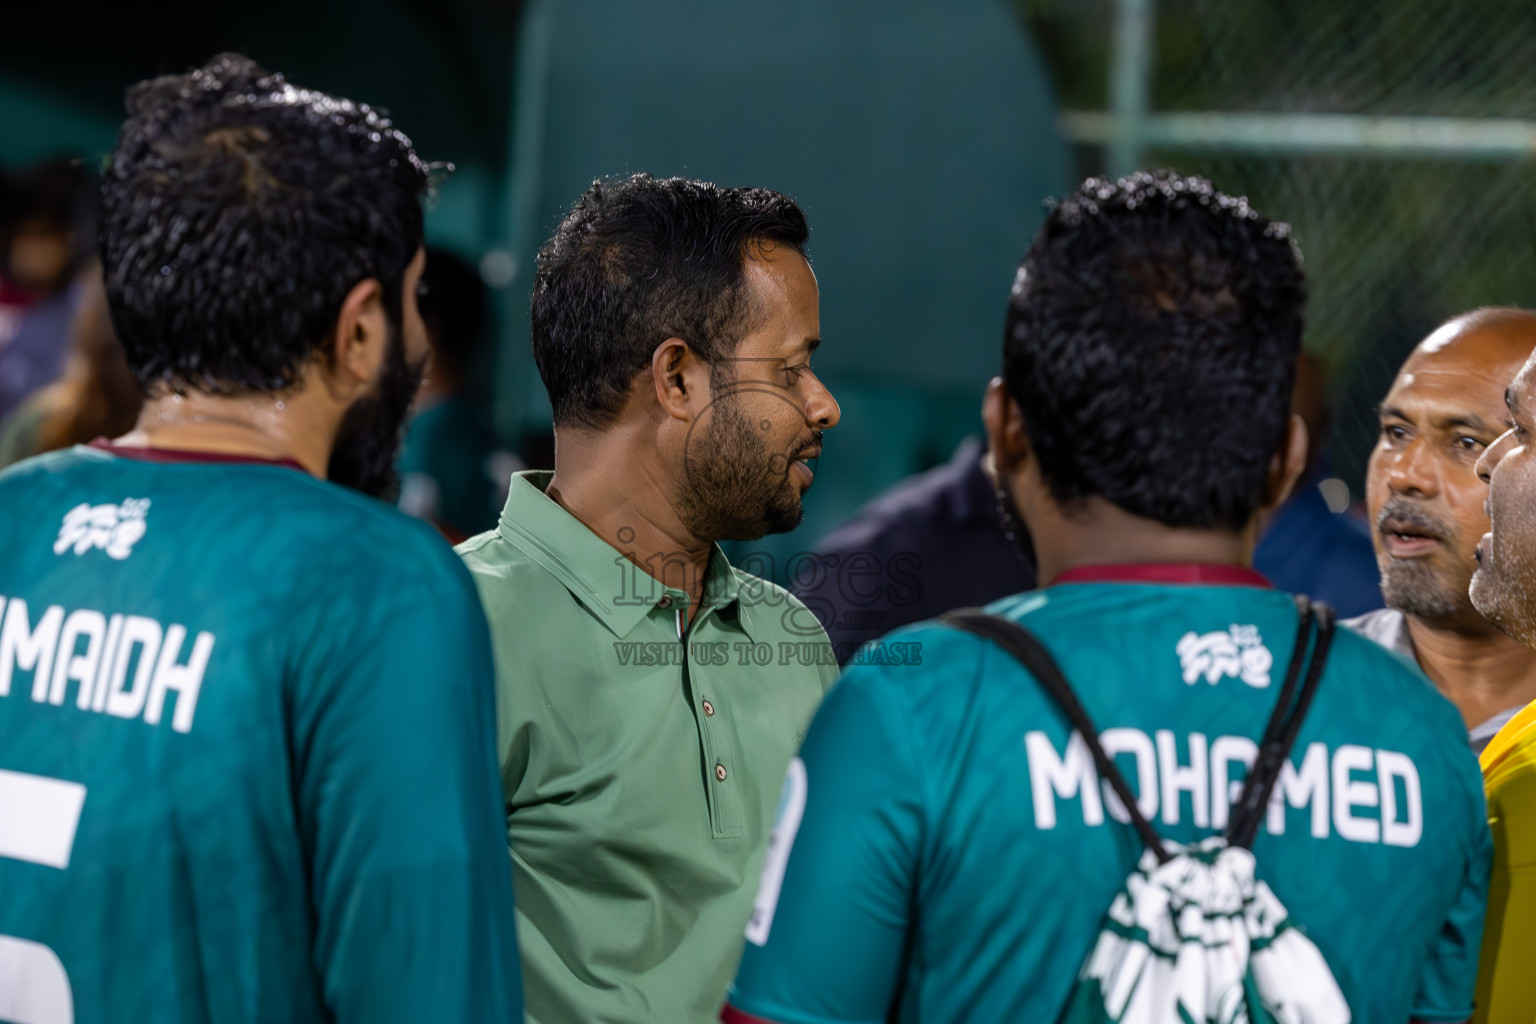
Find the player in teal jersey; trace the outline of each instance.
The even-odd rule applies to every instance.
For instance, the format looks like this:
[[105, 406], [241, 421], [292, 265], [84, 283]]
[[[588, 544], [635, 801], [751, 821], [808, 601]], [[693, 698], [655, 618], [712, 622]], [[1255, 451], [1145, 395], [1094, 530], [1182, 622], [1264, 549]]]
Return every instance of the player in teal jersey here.
[[[1061, 663], [1145, 814], [1165, 839], [1185, 843], [1222, 831], [1287, 669], [1298, 619], [1291, 597], [1270, 590], [1249, 567], [1259, 513], [1280, 503], [1304, 463], [1305, 431], [1287, 409], [1304, 305], [1300, 264], [1287, 230], [1195, 178], [1137, 175], [1117, 183], [1092, 180], [1052, 211], [1016, 278], [1005, 337], [1004, 376], [990, 386], [983, 411], [1002, 484], [1032, 533], [1044, 590], [1003, 600], [990, 609], [1029, 628]], [[888, 639], [920, 646], [921, 664], [856, 666], [830, 691], [789, 774], [741, 969], [722, 1019], [739, 1024], [1056, 1021], [1115, 896], [1143, 850], [1122, 807], [1099, 778], [1084, 742], [1036, 681], [996, 645], [933, 622], [902, 630]], [[1342, 629], [1253, 849], [1259, 874], [1324, 955], [1357, 1023], [1452, 1022], [1470, 1018], [1491, 851], [1479, 778], [1456, 711], [1406, 661]]]
[[459, 561], [432, 531], [372, 497], [321, 480], [329, 471], [359, 488], [385, 494], [401, 416], [418, 379], [426, 342], [414, 294], [423, 266], [421, 197], [429, 176], [408, 140], [368, 107], [295, 87], [238, 56], [222, 55], [197, 72], [138, 85], [103, 187], [102, 256], [113, 319], [148, 403], [133, 435], [23, 462], [0, 475], [0, 1021], [39, 1024], [118, 1022], [521, 1022], [522, 1012], [512, 899], [495, 760], [491, 649], [475, 589]]

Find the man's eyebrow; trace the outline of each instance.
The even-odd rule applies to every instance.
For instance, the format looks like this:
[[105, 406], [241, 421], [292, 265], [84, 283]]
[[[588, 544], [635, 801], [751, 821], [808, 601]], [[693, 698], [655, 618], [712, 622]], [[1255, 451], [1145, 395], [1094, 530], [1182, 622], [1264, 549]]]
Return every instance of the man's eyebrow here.
[[1378, 405], [1377, 410], [1378, 417], [1383, 418], [1391, 417], [1411, 422], [1411, 418], [1397, 407], [1384, 402]]
[[[1489, 427], [1483, 419], [1472, 412], [1449, 416], [1440, 421], [1440, 425], [1446, 428], [1464, 427], [1475, 432], [1486, 433], [1493, 432], [1494, 428]], [[1503, 432], [1501, 426], [1498, 432]]]

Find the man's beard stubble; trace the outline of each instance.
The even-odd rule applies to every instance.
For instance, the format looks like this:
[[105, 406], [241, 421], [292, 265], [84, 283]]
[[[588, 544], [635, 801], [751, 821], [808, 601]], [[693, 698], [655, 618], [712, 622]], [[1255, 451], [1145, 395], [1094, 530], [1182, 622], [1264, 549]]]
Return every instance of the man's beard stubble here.
[[[1378, 556], [1383, 598], [1389, 607], [1418, 618], [1432, 620], [1448, 618], [1471, 607], [1467, 587], [1445, 582], [1428, 559], [1398, 559], [1383, 551]], [[1394, 496], [1384, 504], [1377, 518], [1378, 531], [1389, 518], [1420, 529], [1440, 539], [1447, 552], [1451, 551], [1455, 533], [1454, 528], [1428, 513], [1411, 500]]]
[[327, 480], [391, 503], [399, 498], [400, 482], [397, 461], [406, 421], [424, 375], [426, 358], [414, 366], [407, 360], [401, 327], [391, 324], [384, 365], [374, 393], [356, 401], [347, 411], [340, 425], [328, 465]]
[[787, 477], [791, 461], [803, 451], [819, 443], [820, 432], [786, 455], [772, 452], [734, 400], [715, 403], [712, 423], [686, 454], [686, 484], [678, 511], [683, 523], [696, 536], [710, 540], [756, 540], [766, 534], [792, 531], [804, 519], [800, 496]]

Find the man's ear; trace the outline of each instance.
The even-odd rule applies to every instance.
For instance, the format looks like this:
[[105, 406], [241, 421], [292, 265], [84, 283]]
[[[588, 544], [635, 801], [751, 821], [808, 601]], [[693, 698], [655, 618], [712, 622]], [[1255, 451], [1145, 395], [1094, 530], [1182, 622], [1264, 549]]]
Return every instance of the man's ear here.
[[996, 474], [1008, 475], [1016, 471], [1030, 458], [1032, 453], [1021, 412], [1013, 398], [1008, 393], [1001, 377], [994, 377], [988, 384], [983, 400], [982, 417], [989, 440], [990, 469], [996, 480]]
[[698, 417], [712, 400], [709, 387], [709, 368], [683, 339], [673, 337], [666, 340], [653, 351], [650, 375], [658, 403], [667, 414], [679, 420], [690, 421]]
[[383, 287], [377, 279], [369, 278], [354, 285], [344, 300], [336, 322], [333, 356], [332, 388], [345, 397], [367, 389], [376, 378], [388, 344], [389, 326], [383, 303]]
[[1290, 418], [1285, 438], [1280, 448], [1272, 458], [1266, 476], [1265, 489], [1261, 510], [1267, 511], [1278, 507], [1286, 501], [1297, 482], [1307, 469], [1308, 457], [1308, 432], [1302, 417], [1293, 414]]

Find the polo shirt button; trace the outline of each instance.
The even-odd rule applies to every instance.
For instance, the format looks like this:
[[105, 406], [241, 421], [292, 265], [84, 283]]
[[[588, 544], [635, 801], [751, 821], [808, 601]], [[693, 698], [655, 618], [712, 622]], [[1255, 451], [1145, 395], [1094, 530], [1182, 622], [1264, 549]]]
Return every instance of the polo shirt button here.
[[713, 716], [715, 712], [713, 705], [707, 700], [702, 701], [702, 707], [707, 717], [708, 716]]
[[715, 771], [715, 775], [718, 781], [723, 782], [727, 779], [727, 769], [722, 765], [717, 764]]
[[665, 608], [671, 607], [672, 603], [672, 598], [669, 596], [663, 596], [658, 603], [658, 607]]

